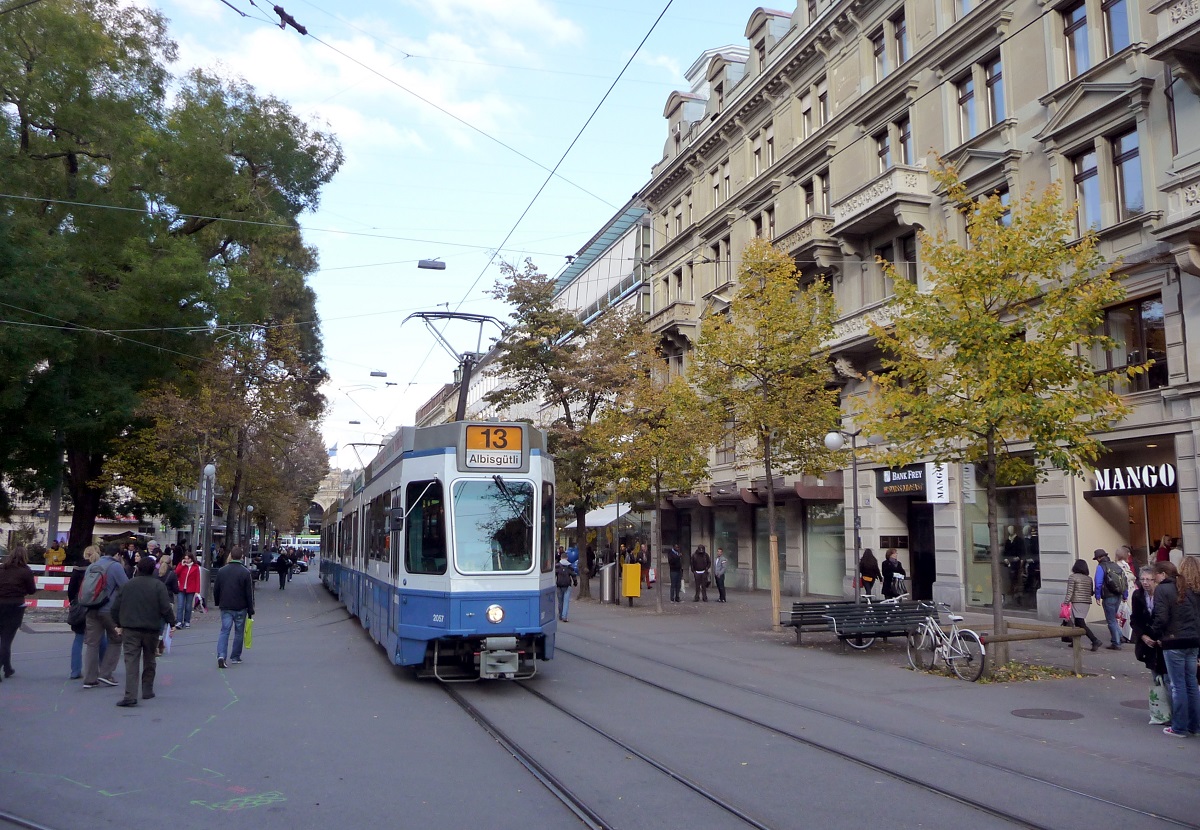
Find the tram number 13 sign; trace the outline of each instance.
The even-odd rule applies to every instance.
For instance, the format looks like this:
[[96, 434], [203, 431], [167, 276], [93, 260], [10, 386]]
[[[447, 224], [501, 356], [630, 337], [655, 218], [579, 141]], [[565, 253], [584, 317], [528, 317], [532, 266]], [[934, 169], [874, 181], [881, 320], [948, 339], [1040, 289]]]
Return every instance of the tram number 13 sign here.
[[523, 433], [519, 427], [512, 427], [489, 425], [472, 425], [466, 427], [465, 441], [466, 445], [465, 464], [466, 468], [491, 468], [518, 469], [522, 468], [523, 443]]

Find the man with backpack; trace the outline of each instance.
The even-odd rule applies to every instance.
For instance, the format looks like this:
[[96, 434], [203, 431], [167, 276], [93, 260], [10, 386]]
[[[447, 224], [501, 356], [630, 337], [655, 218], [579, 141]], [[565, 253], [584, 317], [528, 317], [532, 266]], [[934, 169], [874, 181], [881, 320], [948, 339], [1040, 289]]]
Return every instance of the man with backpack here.
[[[79, 592], [78, 602], [88, 609], [85, 617], [83, 689], [95, 688], [101, 684], [114, 687], [118, 685], [113, 676], [122, 651], [114, 645], [121, 643], [121, 637], [111, 613], [113, 599], [120, 587], [129, 581], [121, 559], [122, 553], [119, 543], [109, 543], [105, 548], [105, 555], [87, 567]], [[100, 641], [107, 635], [108, 647], [102, 660], [100, 656]]]
[[560, 621], [567, 622], [571, 588], [576, 582], [576, 576], [564, 550], [560, 546], [559, 551], [559, 560], [555, 567], [556, 585], [559, 607], [558, 617]]
[[1117, 616], [1120, 603], [1128, 597], [1128, 584], [1123, 571], [1118, 563], [1111, 561], [1105, 549], [1095, 549], [1093, 559], [1098, 563], [1094, 580], [1095, 598], [1102, 605], [1112, 644], [1106, 647], [1110, 650], [1120, 650], [1122, 641], [1119, 621]]

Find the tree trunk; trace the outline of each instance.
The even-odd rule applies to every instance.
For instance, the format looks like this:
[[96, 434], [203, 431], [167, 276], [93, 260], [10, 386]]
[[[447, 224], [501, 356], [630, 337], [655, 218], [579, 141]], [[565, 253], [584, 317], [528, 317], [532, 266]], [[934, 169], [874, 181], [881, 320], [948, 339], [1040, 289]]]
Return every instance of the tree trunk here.
[[[578, 561], [582, 563], [580, 570], [580, 585], [578, 598], [590, 598], [590, 581], [586, 556], [586, 518], [587, 512], [585, 504], [578, 502], [575, 506], [576, 524], [576, 547], [578, 555]], [[595, 555], [599, 563], [600, 552], [596, 550]]]
[[654, 484], [654, 526], [652, 534], [652, 547], [651, 556], [647, 559], [656, 563], [656, 583], [655, 588], [656, 610], [660, 615], [663, 611], [661, 595], [662, 591], [662, 552], [661, 476], [656, 476]]
[[68, 550], [80, 550], [93, 543], [94, 530], [103, 492], [90, 484], [99, 478], [103, 470], [104, 458], [103, 454], [91, 451], [87, 448], [73, 447], [68, 440], [66, 452], [67, 460], [67, 483], [72, 500], [73, 510], [68, 545]]
[[783, 631], [780, 622], [780, 576], [778, 558], [778, 538], [776, 533], [775, 510], [775, 500], [773, 484], [773, 460], [770, 434], [768, 433], [762, 437], [764, 452], [764, 469], [766, 477], [767, 499], [767, 512], [769, 547], [768, 554], [770, 558], [771, 624], [773, 631]]
[[[1006, 631], [1003, 611], [1002, 568], [1000, 553], [998, 523], [998, 495], [997, 466], [994, 433], [987, 436], [987, 455], [984, 465], [984, 476], [987, 498], [987, 518], [991, 564], [992, 583], [993, 629], [997, 635], [1004, 635]], [[1008, 648], [1005, 642], [991, 643], [992, 658], [989, 662], [993, 666], [1002, 665], [1008, 662]]]

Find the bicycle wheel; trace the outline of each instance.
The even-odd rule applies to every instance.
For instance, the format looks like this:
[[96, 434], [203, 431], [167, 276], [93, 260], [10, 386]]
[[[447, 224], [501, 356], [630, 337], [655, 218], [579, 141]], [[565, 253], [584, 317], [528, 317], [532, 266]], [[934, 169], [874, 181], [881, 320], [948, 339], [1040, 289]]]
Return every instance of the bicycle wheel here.
[[875, 643], [876, 637], [872, 636], [858, 635], [844, 638], [844, 642], [856, 650], [865, 650]]
[[983, 645], [978, 635], [970, 630], [960, 630], [951, 644], [951, 650], [948, 660], [954, 673], [961, 679], [970, 682], [977, 681], [981, 676], [985, 667], [985, 654]]
[[907, 654], [910, 665], [914, 670], [929, 671], [934, 666], [936, 642], [932, 634], [925, 626], [908, 634], [907, 641]]

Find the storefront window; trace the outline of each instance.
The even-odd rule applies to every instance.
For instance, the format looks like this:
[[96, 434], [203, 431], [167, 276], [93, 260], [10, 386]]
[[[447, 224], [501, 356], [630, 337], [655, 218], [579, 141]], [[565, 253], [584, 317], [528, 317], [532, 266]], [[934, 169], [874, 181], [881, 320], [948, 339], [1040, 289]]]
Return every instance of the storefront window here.
[[818, 502], [806, 504], [806, 545], [807, 553], [808, 593], [822, 595], [841, 596], [843, 592], [843, 582], [846, 571], [844, 510], [841, 503]]
[[717, 549], [722, 548], [728, 560], [728, 568], [732, 570], [737, 568], [738, 560], [738, 518], [736, 510], [730, 511], [719, 511], [714, 514], [714, 539], [712, 552], [714, 556]]
[[[755, 507], [755, 567], [756, 589], [769, 590], [771, 585], [769, 550], [770, 546], [766, 506]], [[786, 523], [781, 506], [777, 504], [775, 509], [778, 561], [781, 578], [786, 568]]]
[[[1036, 488], [1031, 484], [1000, 488], [998, 494], [999, 540], [1001, 564], [1001, 590], [1004, 608], [1037, 610], [1037, 594], [1041, 581], [1037, 513]], [[975, 492], [975, 503], [964, 505], [967, 533], [967, 601], [971, 606], [992, 607], [993, 590], [987, 519], [986, 491], [978, 488]]]

